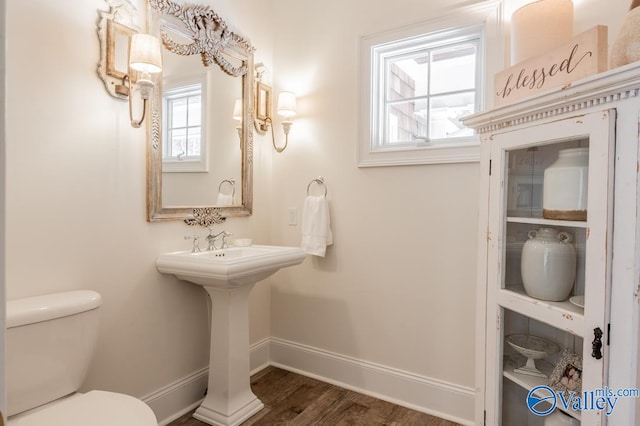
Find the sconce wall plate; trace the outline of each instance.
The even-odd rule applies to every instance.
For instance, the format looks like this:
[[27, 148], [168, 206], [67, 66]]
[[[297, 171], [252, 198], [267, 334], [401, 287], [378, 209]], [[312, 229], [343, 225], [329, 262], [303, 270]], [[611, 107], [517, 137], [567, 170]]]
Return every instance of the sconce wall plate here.
[[255, 120], [254, 122], [256, 131], [262, 134], [268, 131], [272, 114], [272, 88], [266, 84], [259, 81], [256, 85], [255, 110]]
[[[104, 83], [107, 91], [112, 97], [128, 100], [129, 112], [131, 124], [134, 128], [139, 128], [146, 117], [147, 104], [156, 83], [150, 75], [162, 72], [162, 57], [160, 44], [158, 39], [149, 34], [138, 32], [134, 22], [136, 15], [136, 9], [130, 0], [105, 0], [111, 9], [107, 12], [99, 10], [98, 34], [101, 46], [101, 53], [98, 68], [98, 74]], [[143, 103], [141, 119], [134, 119], [132, 109], [132, 98], [134, 94], [131, 87], [135, 83]]]
[[128, 74], [128, 62], [129, 46], [132, 35], [139, 31], [134, 22], [137, 11], [136, 7], [128, 0], [110, 0], [106, 3], [110, 6], [110, 11], [98, 11], [100, 17], [97, 30], [101, 48], [101, 55], [97, 70], [99, 76], [104, 83], [107, 91], [113, 97], [126, 100], [128, 96], [128, 89], [123, 82], [124, 77]]

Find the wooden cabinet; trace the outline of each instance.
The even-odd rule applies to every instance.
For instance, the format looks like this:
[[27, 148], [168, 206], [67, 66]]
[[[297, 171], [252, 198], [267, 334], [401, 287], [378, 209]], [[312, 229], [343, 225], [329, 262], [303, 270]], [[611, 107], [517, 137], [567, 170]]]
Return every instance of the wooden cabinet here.
[[[498, 395], [488, 412], [487, 423], [514, 425], [521, 419], [529, 418], [532, 425], [540, 417], [530, 411], [526, 403], [529, 390], [551, 383], [547, 378], [519, 372], [528, 360], [506, 343], [507, 336], [526, 335], [544, 338], [558, 346], [558, 351], [534, 361], [543, 375], [550, 376], [556, 365], [568, 361], [561, 356], [565, 350], [581, 359], [579, 365], [573, 365], [579, 373], [582, 386], [586, 389], [604, 388], [607, 357], [599, 355], [592, 356], [592, 342], [597, 339], [593, 330], [606, 330], [608, 322], [607, 314], [611, 241], [612, 170], [615, 110], [604, 110], [493, 134], [490, 153], [489, 197], [490, 201], [487, 246], [487, 324], [496, 324], [486, 330], [487, 375], [486, 384], [487, 394]], [[571, 292], [560, 300], [544, 300], [536, 296], [534, 287], [547, 284], [540, 279], [530, 284], [533, 288], [525, 292], [521, 268], [523, 249], [531, 231], [537, 232], [544, 228], [566, 233], [571, 240], [567, 244], [575, 247], [575, 276]], [[559, 151], [579, 147], [588, 148], [587, 221], [545, 219], [542, 213], [542, 195], [548, 188], [543, 172], [558, 158]], [[567, 413], [578, 419], [600, 413], [565, 409]], [[554, 262], [553, 253], [548, 251], [546, 262], [534, 264], [533, 268], [544, 268], [546, 263]], [[544, 405], [531, 408], [541, 412], [547, 411]], [[567, 386], [566, 390], [580, 391], [579, 387]], [[546, 389], [540, 388], [539, 396], [544, 398]], [[563, 408], [562, 401], [556, 401], [556, 407]], [[562, 390], [561, 383], [550, 389]]]
[[[499, 425], [543, 425], [552, 412], [560, 411], [581, 425], [635, 424], [637, 398], [617, 397], [615, 405], [606, 400], [607, 392], [636, 388], [638, 347], [638, 295], [636, 290], [638, 265], [638, 136], [640, 69], [639, 65], [631, 65], [577, 82], [571, 86], [511, 105], [465, 118], [465, 124], [476, 128], [482, 139], [480, 228], [479, 243], [476, 378], [477, 385], [476, 424]], [[528, 240], [543, 229], [562, 234], [572, 248], [570, 271], [574, 272], [570, 292], [552, 300], [536, 291], [539, 286], [548, 284], [549, 278], [531, 278], [530, 269], [546, 269], [557, 260], [547, 244], [544, 257], [532, 267], [529, 255], [523, 264], [523, 251]], [[588, 152], [588, 173], [581, 185], [552, 183], [547, 171], [561, 153]], [[554, 192], [565, 191], [573, 199], [573, 191], [584, 191], [587, 220], [572, 220], [571, 215], [555, 215], [548, 211], [549, 198], [545, 199], [545, 189], [548, 197]], [[521, 346], [538, 352], [513, 349]]]

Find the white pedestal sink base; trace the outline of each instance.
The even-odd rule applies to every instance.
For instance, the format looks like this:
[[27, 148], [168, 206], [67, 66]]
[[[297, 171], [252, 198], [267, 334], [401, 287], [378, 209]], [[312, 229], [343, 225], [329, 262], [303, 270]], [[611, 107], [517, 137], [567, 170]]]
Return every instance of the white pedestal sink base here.
[[211, 425], [222, 426], [234, 426], [243, 422], [263, 408], [263, 403], [252, 393], [250, 385], [249, 332], [248, 296], [255, 283], [268, 277], [280, 269], [302, 263], [306, 255], [300, 248], [258, 245], [247, 247], [236, 247], [219, 250], [195, 253], [187, 251], [160, 254], [156, 260], [156, 267], [162, 273], [175, 275], [179, 279], [203, 286], [211, 298], [212, 304], [209, 375], [207, 396], [194, 414], [195, 418]]
[[204, 287], [212, 301], [211, 317], [210, 361], [207, 396], [193, 415], [196, 419], [215, 426], [234, 426], [241, 423], [262, 409], [264, 405], [251, 391], [250, 380], [248, 297], [254, 284], [231, 288]]
[[231, 416], [227, 416], [210, 409], [205, 406], [205, 402], [199, 407], [193, 415], [194, 418], [211, 425], [220, 426], [225, 426], [230, 425], [234, 426], [239, 425], [264, 408], [264, 404], [256, 397], [254, 395], [254, 400], [238, 411]]

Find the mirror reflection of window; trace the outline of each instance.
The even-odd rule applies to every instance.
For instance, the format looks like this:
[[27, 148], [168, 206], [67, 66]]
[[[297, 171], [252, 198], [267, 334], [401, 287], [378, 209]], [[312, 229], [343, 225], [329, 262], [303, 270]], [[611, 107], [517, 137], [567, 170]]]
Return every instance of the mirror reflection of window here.
[[182, 172], [190, 172], [207, 171], [206, 148], [204, 133], [206, 111], [206, 102], [203, 102], [203, 83], [196, 83], [166, 89], [163, 93], [163, 171]]
[[164, 94], [165, 98], [167, 115], [167, 126], [166, 130], [167, 138], [167, 143], [164, 157], [176, 160], [188, 160], [200, 158], [201, 134], [201, 118], [202, 98], [200, 85], [177, 88]]

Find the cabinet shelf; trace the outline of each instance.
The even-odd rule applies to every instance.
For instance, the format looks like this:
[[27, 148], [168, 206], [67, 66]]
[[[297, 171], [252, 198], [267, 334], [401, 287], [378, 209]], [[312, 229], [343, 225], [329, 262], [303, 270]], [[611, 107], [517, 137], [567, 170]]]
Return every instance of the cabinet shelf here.
[[522, 287], [507, 287], [509, 288], [497, 290], [497, 303], [503, 307], [570, 333], [577, 336], [584, 337], [585, 324], [583, 308], [574, 305], [568, 301], [560, 302], [553, 302], [536, 299], [527, 296]]
[[538, 217], [523, 217], [507, 216], [506, 221], [512, 223], [517, 223], [530, 224], [552, 226], [560, 227], [564, 227], [587, 228], [587, 222], [583, 221], [556, 220], [546, 219]]
[[[504, 357], [504, 365], [503, 376], [512, 382], [523, 388], [528, 392], [532, 389], [538, 386], [544, 386], [548, 385], [549, 379], [545, 378], [530, 376], [514, 372], [514, 369], [518, 367], [518, 363], [510, 357]], [[536, 363], [537, 368], [548, 376], [550, 375], [553, 370], [553, 365], [543, 360], [538, 360]], [[579, 420], [581, 417], [581, 413], [571, 410], [565, 410], [559, 403], [556, 408]], [[549, 395], [543, 395], [536, 392], [535, 395], [543, 397]]]

